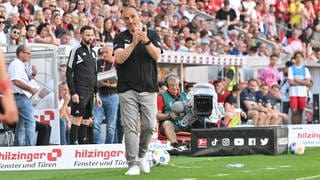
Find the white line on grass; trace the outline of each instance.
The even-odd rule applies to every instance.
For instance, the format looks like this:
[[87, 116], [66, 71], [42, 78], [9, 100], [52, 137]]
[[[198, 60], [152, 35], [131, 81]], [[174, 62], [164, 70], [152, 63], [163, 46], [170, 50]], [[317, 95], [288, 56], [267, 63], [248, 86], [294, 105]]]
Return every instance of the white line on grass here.
[[214, 176], [220, 176], [218, 177], [227, 176], [230, 174], [217, 174]]
[[254, 171], [248, 170], [244, 171], [240, 171], [244, 173], [250, 173]]
[[282, 168], [289, 168], [293, 166], [290, 165], [282, 165], [278, 167]]
[[169, 166], [175, 167], [178, 168], [191, 169], [196, 169], [194, 168], [199, 169], [203, 167], [198, 166], [182, 166], [173, 164], [169, 164]]
[[282, 166], [274, 167], [266, 167], [262, 169], [270, 170], [274, 170], [280, 168], [289, 168], [292, 166], [288, 165], [280, 165]]
[[316, 175], [314, 176], [310, 176], [306, 177], [296, 178], [296, 180], [303, 180], [316, 179], [320, 177], [320, 175]]
[[182, 178], [182, 180], [197, 180], [197, 178]]

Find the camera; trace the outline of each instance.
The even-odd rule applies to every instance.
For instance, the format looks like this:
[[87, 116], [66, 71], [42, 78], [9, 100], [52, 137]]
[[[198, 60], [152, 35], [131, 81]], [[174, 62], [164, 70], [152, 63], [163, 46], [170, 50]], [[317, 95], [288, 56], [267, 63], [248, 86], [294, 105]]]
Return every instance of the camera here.
[[217, 116], [220, 118], [218, 106], [217, 99], [217, 95], [214, 89], [213, 85], [212, 85], [208, 83], [197, 83], [199, 84], [195, 84], [191, 91], [188, 93], [186, 101], [176, 101], [172, 106], [172, 111], [177, 114], [182, 115], [184, 115], [183, 119], [181, 123], [185, 126], [190, 126], [195, 122], [199, 120], [202, 120], [211, 119]]

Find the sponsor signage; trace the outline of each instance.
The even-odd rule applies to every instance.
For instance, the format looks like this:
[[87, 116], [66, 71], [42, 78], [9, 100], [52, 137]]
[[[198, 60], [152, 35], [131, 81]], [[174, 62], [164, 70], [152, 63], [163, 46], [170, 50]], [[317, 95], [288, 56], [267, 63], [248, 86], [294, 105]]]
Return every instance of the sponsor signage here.
[[104, 144], [100, 145], [83, 145], [53, 146], [44, 146], [22, 147], [0, 147], [0, 171], [17, 170], [30, 170], [28, 169], [37, 170], [59, 169], [100, 168], [120, 168], [127, 167], [127, 162], [125, 156], [125, 149], [123, 144]]
[[170, 150], [171, 148], [171, 142], [167, 140], [158, 140], [158, 133], [156, 132], [154, 133], [153, 133], [152, 137], [148, 146], [148, 150], [151, 151], [153, 151], [157, 149], [158, 150]]
[[304, 125], [290, 125], [288, 126], [289, 130], [289, 144], [291, 144], [293, 142], [302, 142], [307, 147], [319, 147], [320, 145], [320, 125], [318, 124], [306, 124]]
[[193, 156], [220, 155], [233, 155], [256, 154], [278, 154], [287, 152], [288, 144], [288, 129], [280, 127], [238, 127], [236, 128], [224, 128], [202, 129], [193, 129], [192, 132], [191, 152]]
[[60, 125], [59, 114], [59, 110], [57, 109], [34, 109], [34, 116], [36, 120], [41, 122], [42, 123], [47, 124], [51, 126], [51, 133], [50, 140], [50, 144], [60, 144]]

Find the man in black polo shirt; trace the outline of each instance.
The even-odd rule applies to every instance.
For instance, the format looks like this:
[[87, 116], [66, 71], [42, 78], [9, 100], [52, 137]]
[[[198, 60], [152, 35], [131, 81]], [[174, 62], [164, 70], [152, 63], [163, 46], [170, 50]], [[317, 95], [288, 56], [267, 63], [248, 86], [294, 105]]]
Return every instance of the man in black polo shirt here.
[[264, 125], [279, 125], [282, 120], [286, 121], [289, 119], [288, 118], [287, 114], [279, 112], [279, 109], [277, 109], [277, 103], [280, 99], [281, 96], [280, 91], [280, 87], [276, 84], [272, 85], [270, 91], [267, 84], [262, 84], [260, 87], [260, 91], [257, 92], [256, 96], [258, 100], [259, 103], [257, 104], [261, 103], [267, 110], [267, 117], [265, 123], [264, 121]]
[[[160, 59], [162, 50], [159, 35], [155, 32], [143, 27], [140, 16], [137, 10], [134, 6], [128, 6], [122, 10], [122, 17], [125, 22], [128, 29], [115, 37], [114, 44], [114, 53], [117, 64], [118, 88], [121, 116], [124, 128], [126, 153], [129, 169], [124, 175], [139, 175], [141, 171], [145, 173], [150, 173], [150, 168], [148, 163], [144, 157], [148, 149], [148, 145], [151, 139], [152, 134], [156, 126], [156, 120], [157, 106], [156, 99], [158, 90], [157, 77], [157, 60]], [[140, 133], [138, 132], [139, 118], [141, 125], [141, 129]]]
[[274, 121], [276, 117], [276, 114], [273, 112], [271, 104], [271, 98], [269, 92], [269, 88], [268, 84], [261, 84], [260, 87], [259, 91], [255, 91], [257, 103], [261, 110], [261, 111], [265, 113], [266, 118], [259, 121], [259, 125], [270, 125], [270, 121]]
[[251, 79], [248, 81], [247, 88], [243, 89], [240, 95], [240, 107], [247, 115], [247, 119], [244, 119], [244, 121], [248, 121], [246, 120], [250, 119], [253, 121], [254, 125], [258, 125], [260, 119], [265, 119], [265, 115], [257, 104], [257, 102], [255, 92], [257, 88], [258, 82], [257, 84], [257, 80], [253, 79]]

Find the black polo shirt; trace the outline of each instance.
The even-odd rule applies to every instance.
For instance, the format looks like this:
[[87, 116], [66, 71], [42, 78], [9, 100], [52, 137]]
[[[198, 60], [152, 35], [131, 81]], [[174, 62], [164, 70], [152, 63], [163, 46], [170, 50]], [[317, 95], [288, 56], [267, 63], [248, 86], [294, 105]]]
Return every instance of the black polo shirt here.
[[[121, 64], [117, 64], [116, 69], [117, 67], [118, 85], [117, 83], [118, 92], [121, 93], [130, 90], [134, 90], [138, 92], [158, 92], [157, 77], [157, 61], [153, 60], [147, 51], [146, 46], [139, 42], [131, 54], [125, 62]], [[128, 29], [125, 31], [120, 33], [115, 37], [114, 44], [114, 50], [120, 48], [124, 49], [131, 44], [133, 38]], [[154, 31], [148, 30], [147, 35], [150, 40], [155, 46], [160, 48], [162, 53], [162, 50], [159, 35]]]
[[269, 93], [265, 95], [263, 95], [261, 91], [256, 91], [255, 94], [256, 94], [256, 98], [257, 102], [262, 104], [264, 107], [267, 103], [271, 103], [271, 99], [269, 98], [271, 98], [269, 94]]
[[247, 89], [249, 88], [245, 88], [241, 91], [240, 96], [240, 107], [244, 112], [248, 112], [248, 108], [245, 106], [244, 101], [250, 101], [250, 103], [255, 104], [257, 103], [256, 98], [255, 92], [251, 92]]

